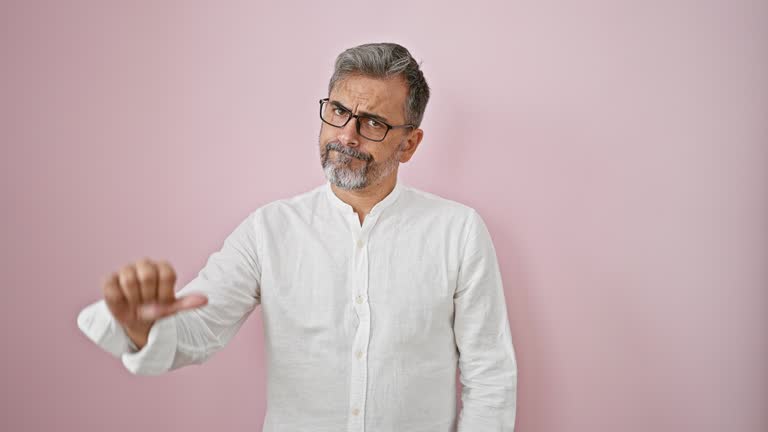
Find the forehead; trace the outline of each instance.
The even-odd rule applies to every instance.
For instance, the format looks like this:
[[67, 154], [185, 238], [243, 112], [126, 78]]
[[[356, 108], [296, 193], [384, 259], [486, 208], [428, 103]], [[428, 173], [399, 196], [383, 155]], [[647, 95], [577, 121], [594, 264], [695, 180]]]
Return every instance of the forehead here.
[[407, 93], [407, 87], [405, 81], [400, 77], [382, 79], [356, 75], [352, 75], [345, 78], [336, 83], [329, 96], [331, 100], [337, 101], [355, 112], [362, 111], [381, 115], [392, 121], [400, 123], [404, 122], [404, 110]]

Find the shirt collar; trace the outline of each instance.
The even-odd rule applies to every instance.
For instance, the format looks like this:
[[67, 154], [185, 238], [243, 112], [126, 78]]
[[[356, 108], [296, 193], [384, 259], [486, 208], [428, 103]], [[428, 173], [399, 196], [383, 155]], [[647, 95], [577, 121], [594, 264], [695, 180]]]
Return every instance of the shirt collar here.
[[[375, 215], [379, 213], [396, 201], [400, 194], [402, 189], [400, 182], [398, 180], [390, 193], [377, 203], [374, 206], [369, 213], [369, 215]], [[353, 207], [342, 200], [334, 193], [331, 187], [331, 184], [328, 180], [325, 185], [326, 194], [333, 205], [347, 213], [354, 213]]]

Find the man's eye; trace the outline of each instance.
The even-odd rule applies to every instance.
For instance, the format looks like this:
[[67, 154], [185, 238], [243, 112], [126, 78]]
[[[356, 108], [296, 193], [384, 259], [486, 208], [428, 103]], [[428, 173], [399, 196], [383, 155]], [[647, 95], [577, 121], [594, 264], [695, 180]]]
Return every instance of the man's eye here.
[[345, 115], [346, 111], [342, 109], [337, 107], [338, 108], [334, 108], [333, 113], [336, 115], [340, 116]]
[[367, 119], [367, 125], [370, 127], [375, 128], [379, 128], [383, 126], [381, 123], [373, 119], [369, 119], [371, 118]]

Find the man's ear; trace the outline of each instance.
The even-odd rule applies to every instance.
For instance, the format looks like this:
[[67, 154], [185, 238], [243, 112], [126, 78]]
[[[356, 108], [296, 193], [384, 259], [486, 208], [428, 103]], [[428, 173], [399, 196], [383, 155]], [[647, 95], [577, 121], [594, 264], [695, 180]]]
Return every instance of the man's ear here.
[[409, 161], [413, 155], [423, 138], [423, 129], [417, 128], [412, 131], [409, 135], [406, 141], [401, 155], [399, 160], [401, 163], [405, 163]]

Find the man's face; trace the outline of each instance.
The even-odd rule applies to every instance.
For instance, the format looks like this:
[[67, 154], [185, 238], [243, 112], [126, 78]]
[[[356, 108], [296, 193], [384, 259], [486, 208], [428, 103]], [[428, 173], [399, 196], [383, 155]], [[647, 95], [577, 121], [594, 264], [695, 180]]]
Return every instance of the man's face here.
[[[399, 163], [409, 160], [420, 140], [421, 130], [414, 131], [410, 128], [390, 129], [384, 140], [380, 142], [371, 141], [359, 135], [356, 128], [357, 118], [352, 118], [343, 128], [336, 128], [321, 121], [319, 145], [322, 166], [327, 179], [333, 184], [342, 189], [363, 189], [369, 186], [379, 184], [383, 179], [396, 174]], [[389, 124], [395, 126], [405, 124], [405, 105], [407, 94], [407, 85], [401, 78], [380, 79], [354, 75], [345, 78], [336, 83], [329, 96], [330, 102], [334, 102], [356, 114], [366, 113], [380, 116]], [[419, 139], [413, 138], [415, 132]]]

